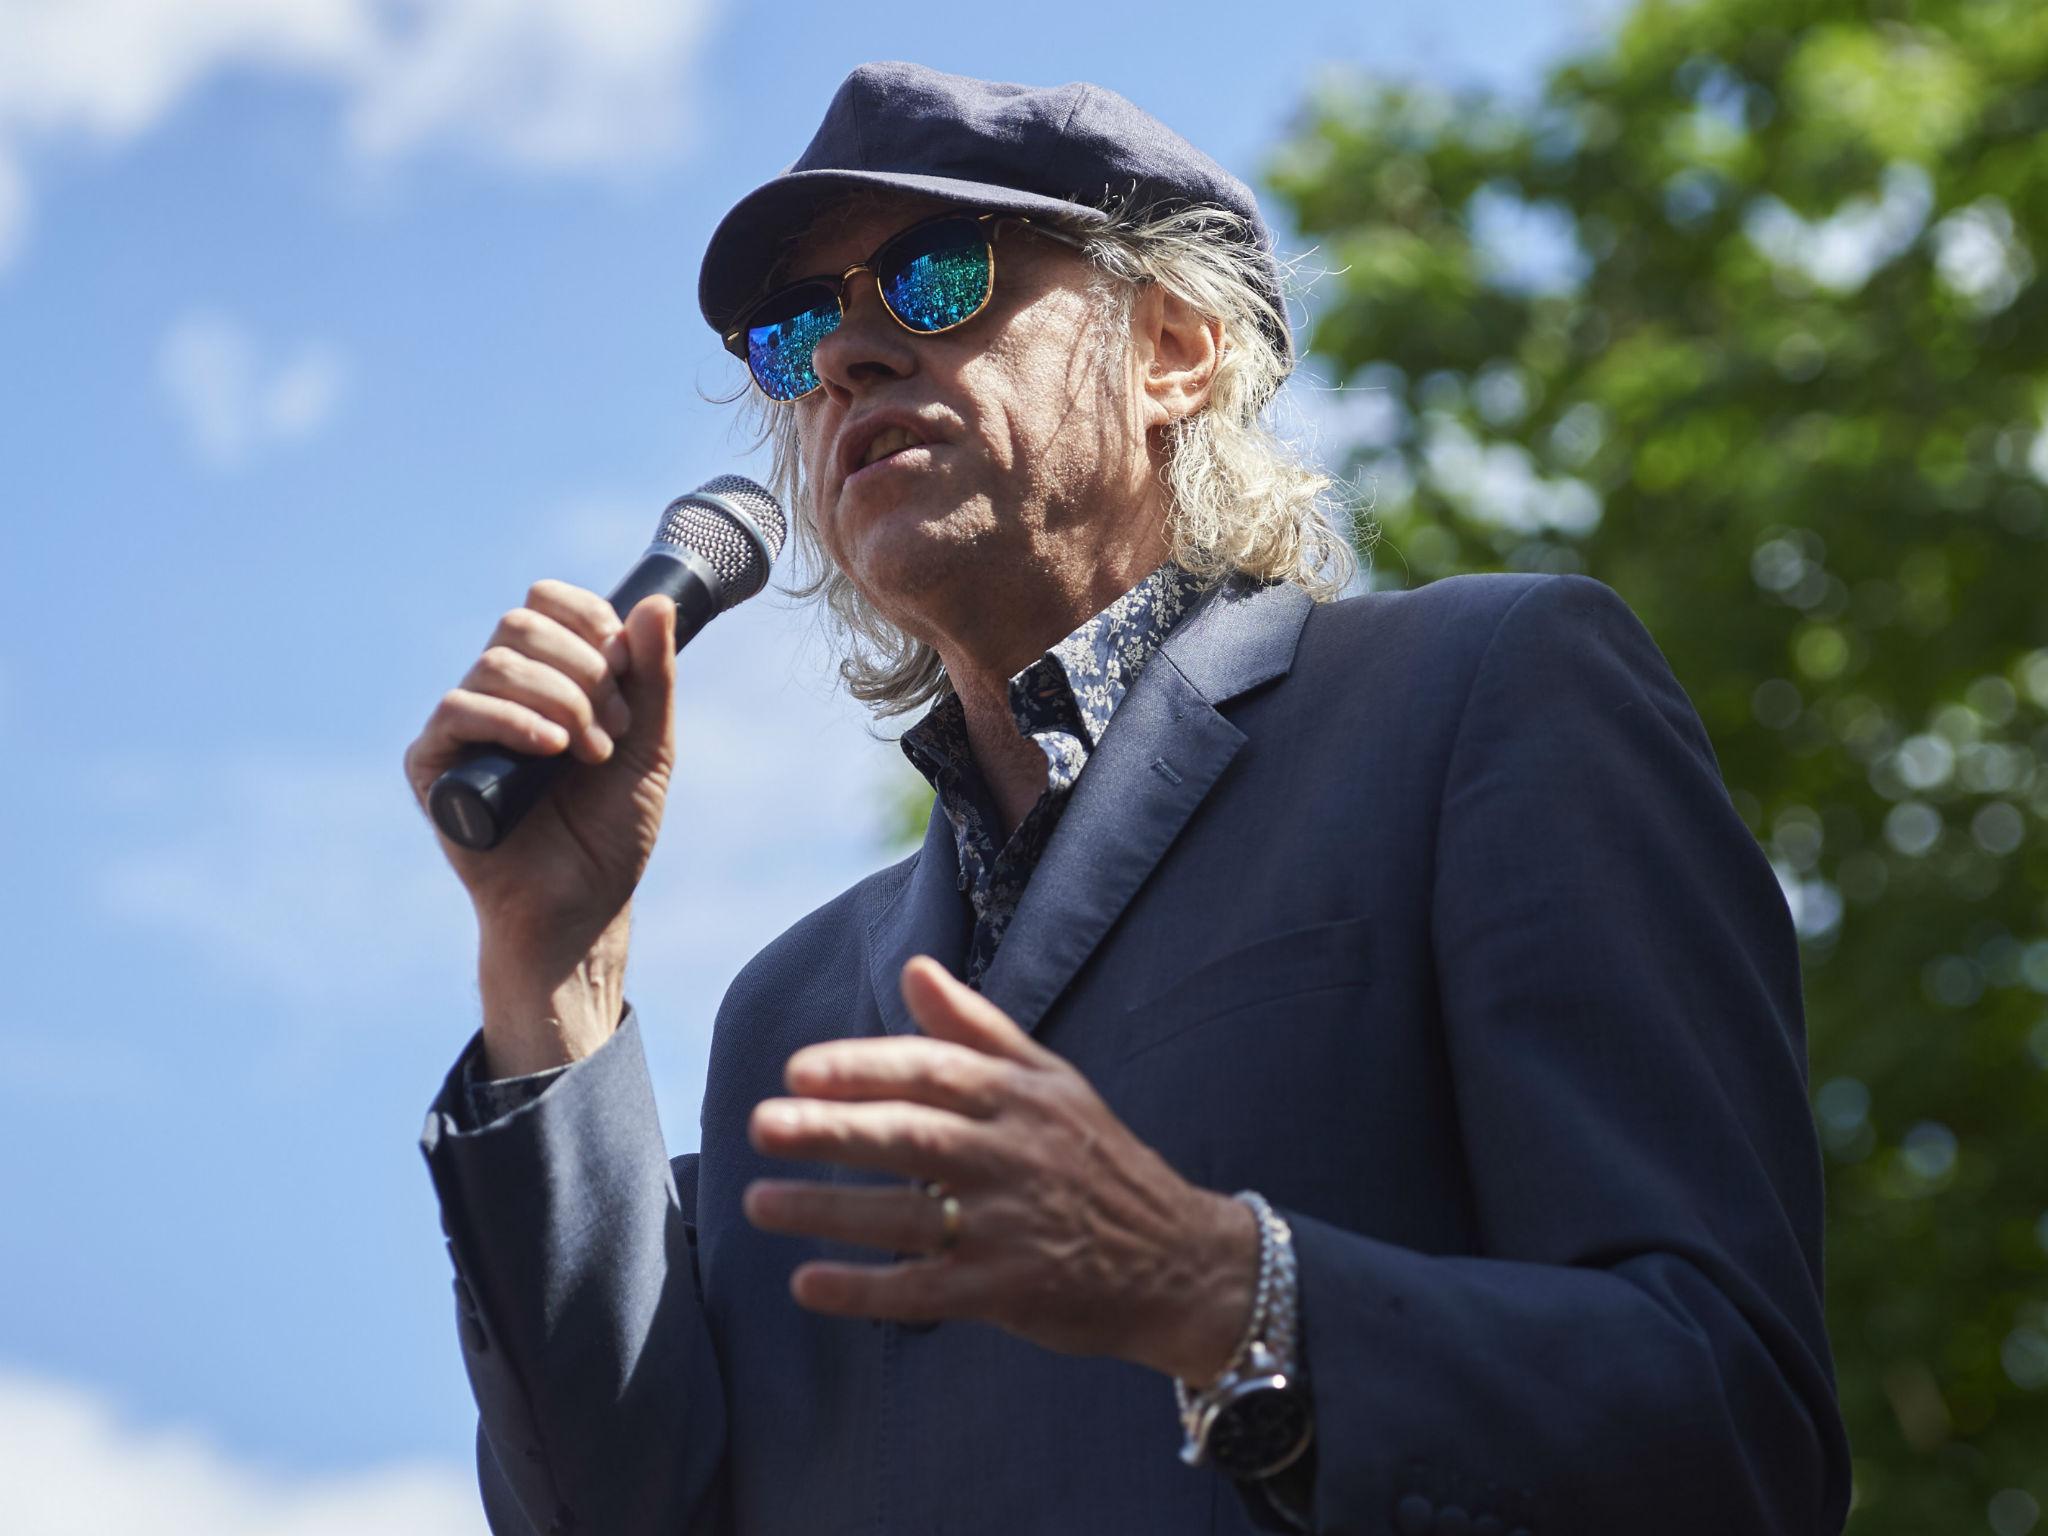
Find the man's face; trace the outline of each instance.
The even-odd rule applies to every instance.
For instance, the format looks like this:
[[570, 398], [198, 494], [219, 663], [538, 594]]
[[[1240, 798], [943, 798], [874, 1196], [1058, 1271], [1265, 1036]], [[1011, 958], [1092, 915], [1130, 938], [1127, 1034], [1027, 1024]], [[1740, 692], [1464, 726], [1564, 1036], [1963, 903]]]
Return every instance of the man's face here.
[[[845, 320], [815, 350], [820, 389], [795, 405], [800, 452], [821, 544], [869, 600], [897, 625], [933, 644], [941, 632], [961, 632], [964, 603], [999, 604], [1001, 586], [1049, 577], [1060, 591], [1100, 589], [1105, 568], [1125, 585], [1157, 560], [1145, 530], [1156, 522], [1141, 414], [1123, 370], [1107, 378], [1086, 265], [1072, 249], [1010, 226], [997, 238], [993, 297], [980, 315], [950, 332], [929, 336], [906, 331], [884, 310], [872, 277], [858, 273], [847, 287]], [[868, 257], [884, 240], [944, 205], [894, 195], [874, 197], [808, 236], [784, 270], [793, 276], [838, 272]]]

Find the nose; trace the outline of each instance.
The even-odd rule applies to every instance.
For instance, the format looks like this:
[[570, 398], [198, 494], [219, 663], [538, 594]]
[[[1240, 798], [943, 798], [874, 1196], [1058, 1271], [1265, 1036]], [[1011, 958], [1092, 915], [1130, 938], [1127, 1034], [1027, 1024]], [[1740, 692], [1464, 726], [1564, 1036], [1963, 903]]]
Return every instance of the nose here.
[[843, 403], [861, 388], [883, 381], [905, 377], [916, 370], [916, 353], [912, 336], [894, 320], [881, 301], [878, 284], [872, 273], [857, 270], [844, 287], [842, 322], [815, 345], [812, 366], [825, 390]]

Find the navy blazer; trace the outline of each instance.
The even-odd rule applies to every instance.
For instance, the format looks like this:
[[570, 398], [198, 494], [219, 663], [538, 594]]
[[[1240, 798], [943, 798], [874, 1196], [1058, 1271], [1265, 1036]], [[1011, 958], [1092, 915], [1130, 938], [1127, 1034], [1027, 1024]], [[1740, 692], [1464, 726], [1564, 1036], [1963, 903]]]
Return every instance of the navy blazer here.
[[[1827, 1534], [1844, 1522], [1850, 1475], [1822, 1309], [1822, 1167], [1807, 1098], [1798, 943], [1776, 876], [1724, 790], [1707, 733], [1647, 631], [1610, 588], [1584, 576], [1478, 575], [1317, 605], [1293, 585], [1220, 587], [1183, 618], [1118, 709], [1024, 893], [982, 991], [1085, 1074], [1130, 1128], [1198, 1186], [1261, 1190], [1294, 1227], [1304, 1353], [1318, 1425], [1313, 1517], [1320, 1532]], [[799, 1046], [826, 1038], [912, 1032], [897, 974], [913, 953], [961, 964], [970, 929], [949, 825], [935, 809], [923, 847], [804, 917], [742, 969], [718, 1010], [697, 1154], [668, 1161], [631, 1009], [613, 1038], [528, 1105], [465, 1130], [452, 1070], [422, 1137], [455, 1264], [464, 1356], [479, 1406], [479, 1482], [492, 1530], [508, 1533], [1192, 1533], [1284, 1528], [1258, 1495], [1210, 1469], [1183, 1465], [1169, 1379], [1129, 1362], [1054, 1354], [981, 1322], [905, 1325], [811, 1314], [789, 1296], [790, 1271], [808, 1256], [882, 1262], [883, 1253], [761, 1232], [740, 1211], [746, 1183], [766, 1175], [880, 1182], [879, 1175], [764, 1158], [749, 1146], [746, 1121]]]

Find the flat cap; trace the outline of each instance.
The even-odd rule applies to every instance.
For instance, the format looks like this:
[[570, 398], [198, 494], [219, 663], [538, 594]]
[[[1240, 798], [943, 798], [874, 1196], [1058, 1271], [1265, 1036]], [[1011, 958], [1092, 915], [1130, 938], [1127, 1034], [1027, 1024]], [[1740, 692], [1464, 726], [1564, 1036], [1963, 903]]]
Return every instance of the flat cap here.
[[1086, 82], [1047, 88], [984, 81], [901, 62], [861, 64], [840, 85], [808, 147], [784, 172], [743, 197], [722, 219], [706, 250], [700, 276], [700, 310], [721, 335], [731, 330], [750, 301], [766, 292], [784, 242], [802, 233], [819, 208], [851, 190], [891, 188], [1004, 212], [1061, 216], [1082, 224], [1107, 222], [1098, 204], [1108, 201], [1161, 213], [1192, 205], [1216, 205], [1244, 218], [1262, 254], [1260, 278], [1274, 320], [1270, 329], [1291, 366], [1294, 356], [1271, 238], [1251, 190], [1207, 155], [1119, 94]]

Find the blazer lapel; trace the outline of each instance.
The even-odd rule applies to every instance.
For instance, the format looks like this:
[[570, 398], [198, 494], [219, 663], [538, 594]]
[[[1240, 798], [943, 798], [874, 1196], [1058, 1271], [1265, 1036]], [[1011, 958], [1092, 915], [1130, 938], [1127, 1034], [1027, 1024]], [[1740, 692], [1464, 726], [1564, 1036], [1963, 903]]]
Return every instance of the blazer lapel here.
[[[1247, 738], [1215, 707], [1288, 671], [1312, 600], [1291, 582], [1255, 586], [1240, 576], [1212, 590], [1177, 624], [1119, 705], [1101, 742], [1089, 757], [980, 988], [1028, 1033], [1033, 1031], [1169, 848]], [[957, 973], [971, 930], [972, 915], [957, 885], [958, 863], [951, 825], [935, 804], [924, 847], [904, 888], [870, 927], [870, 977], [889, 1033], [916, 1032], [897, 985], [901, 967], [914, 953], [933, 953]]]
[[903, 966], [916, 954], [930, 954], [960, 978], [972, 930], [973, 912], [959, 885], [959, 855], [952, 826], [935, 800], [922, 846], [908, 878], [892, 902], [885, 903], [869, 921], [867, 940], [870, 977], [885, 1029], [890, 1034], [917, 1034], [917, 1028], [902, 998], [899, 980]]

